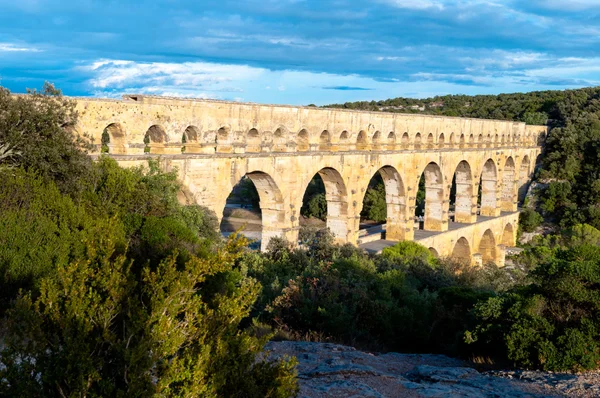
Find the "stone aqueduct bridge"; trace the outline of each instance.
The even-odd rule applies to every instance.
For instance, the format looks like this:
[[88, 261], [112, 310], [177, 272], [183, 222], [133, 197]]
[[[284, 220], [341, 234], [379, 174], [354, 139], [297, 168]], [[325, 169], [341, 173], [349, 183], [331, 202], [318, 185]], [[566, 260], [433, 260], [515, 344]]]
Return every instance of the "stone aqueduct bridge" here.
[[[212, 209], [221, 218], [227, 197], [243, 176], [249, 176], [259, 192], [263, 220], [262, 243], [263, 249], [271, 237], [282, 236], [293, 242], [297, 241], [303, 196], [310, 181], [318, 173], [324, 181], [328, 208], [327, 225], [339, 241], [357, 244], [363, 199], [370, 180], [378, 172], [385, 182], [387, 207], [386, 240], [413, 240], [415, 236], [413, 216], [420, 177], [424, 173], [426, 182], [425, 231], [447, 232], [427, 238], [425, 242], [440, 255], [489, 260], [503, 261], [503, 245], [515, 245], [518, 195], [530, 180], [547, 128], [505, 121], [268, 105], [132, 95], [119, 100], [76, 98], [80, 118], [76, 130], [90, 134], [100, 149], [103, 135], [110, 153], [123, 167], [145, 163], [149, 157], [158, 156], [166, 169], [177, 169], [188, 199]], [[449, 200], [454, 175], [457, 187], [454, 220], [450, 223]], [[478, 213], [484, 218], [493, 217], [489, 228], [483, 230], [477, 219]], [[482, 193], [481, 208], [477, 203], [480, 180]]]

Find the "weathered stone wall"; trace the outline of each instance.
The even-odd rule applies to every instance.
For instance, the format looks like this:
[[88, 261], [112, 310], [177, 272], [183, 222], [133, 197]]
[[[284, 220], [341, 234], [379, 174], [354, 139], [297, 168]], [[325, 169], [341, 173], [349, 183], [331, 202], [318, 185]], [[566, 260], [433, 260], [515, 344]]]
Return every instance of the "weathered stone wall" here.
[[[519, 212], [505, 213], [498, 217], [483, 220], [473, 224], [467, 225], [425, 238], [416, 241], [429, 248], [437, 257], [451, 257], [477, 264], [493, 262], [499, 266], [504, 266], [505, 248], [515, 246], [518, 226]], [[461, 247], [462, 243], [467, 243], [467, 247]], [[464, 252], [467, 257], [461, 257]]]
[[[195, 202], [214, 210], [218, 217], [222, 216], [227, 196], [245, 174], [253, 180], [260, 195], [263, 218], [263, 248], [272, 236], [284, 236], [296, 242], [303, 195], [312, 177], [319, 172], [325, 183], [328, 206], [328, 225], [339, 241], [356, 244], [364, 195], [371, 178], [379, 171], [385, 181], [388, 207], [387, 240], [413, 240], [413, 218], [419, 179], [425, 173], [427, 197], [426, 201], [425, 230], [447, 231], [449, 219], [449, 197], [453, 176], [458, 169], [457, 222], [473, 223], [477, 215], [477, 194], [482, 173], [485, 203], [481, 214], [498, 217], [501, 210], [515, 212], [519, 195], [530, 179], [546, 133], [545, 127], [502, 121], [283, 106], [275, 106], [212, 101], [170, 99], [153, 97], [128, 97], [124, 100], [77, 99], [79, 118], [78, 131], [92, 136], [99, 149], [103, 134], [109, 139], [108, 152], [124, 166], [139, 164], [159, 154], [165, 169], [177, 168], [180, 177]], [[448, 244], [436, 243], [445, 254]], [[479, 242], [470, 242], [472, 247], [478, 247]]]

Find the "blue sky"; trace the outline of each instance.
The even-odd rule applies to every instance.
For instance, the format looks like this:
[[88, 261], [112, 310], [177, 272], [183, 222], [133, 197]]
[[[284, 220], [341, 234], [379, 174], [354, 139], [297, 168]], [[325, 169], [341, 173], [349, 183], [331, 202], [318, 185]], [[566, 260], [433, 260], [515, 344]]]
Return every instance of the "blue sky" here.
[[262, 103], [317, 104], [398, 97], [424, 97], [447, 94], [490, 94], [600, 85], [600, 0], [370, 0], [195, 0], [135, 1], [65, 0], [0, 0], [0, 84], [15, 92], [41, 86], [45, 80], [53, 82], [67, 95], [120, 97], [124, 92], [248, 101]]

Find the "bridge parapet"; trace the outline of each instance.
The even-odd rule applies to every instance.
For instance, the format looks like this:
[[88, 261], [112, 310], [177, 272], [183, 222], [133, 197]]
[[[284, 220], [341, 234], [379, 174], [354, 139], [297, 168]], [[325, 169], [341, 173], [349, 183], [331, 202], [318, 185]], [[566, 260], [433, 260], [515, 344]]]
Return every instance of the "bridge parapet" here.
[[122, 100], [76, 98], [79, 115], [77, 130], [91, 135], [98, 149], [117, 155], [150, 153], [163, 154], [192, 153], [196, 154], [233, 153], [284, 153], [364, 151], [369, 152], [409, 150], [414, 151], [518, 148], [523, 147], [539, 147], [545, 139], [547, 128], [543, 126], [529, 126], [519, 122], [425, 115], [270, 105], [206, 100], [178, 99], [127, 94]]

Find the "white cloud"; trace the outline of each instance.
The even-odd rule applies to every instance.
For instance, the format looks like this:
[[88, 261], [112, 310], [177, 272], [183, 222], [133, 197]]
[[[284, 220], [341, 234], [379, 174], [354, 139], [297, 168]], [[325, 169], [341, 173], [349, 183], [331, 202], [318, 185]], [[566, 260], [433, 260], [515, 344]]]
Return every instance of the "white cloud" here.
[[398, 8], [422, 10], [432, 8], [444, 9], [444, 3], [439, 1], [425, 0], [381, 0], [382, 2]]
[[41, 50], [34, 47], [27, 47], [18, 45], [11, 43], [6, 43], [0, 42], [0, 52], [41, 52]]
[[122, 60], [98, 60], [78, 68], [89, 76], [88, 82], [94, 95], [116, 97], [126, 93], [248, 101], [263, 103], [322, 104], [361, 100], [383, 99], [400, 96], [423, 97], [449, 93], [482, 94], [539, 90], [600, 84], [600, 58], [555, 58], [543, 53], [519, 51], [514, 52], [482, 50], [482, 54], [490, 54], [484, 58], [458, 56], [455, 60], [457, 68], [452, 72], [431, 71], [415, 73], [406, 78], [391, 77], [383, 80], [351, 74], [346, 75], [292, 70], [273, 70], [245, 65], [222, 64], [203, 62], [172, 63], [164, 62], [138, 62]]

